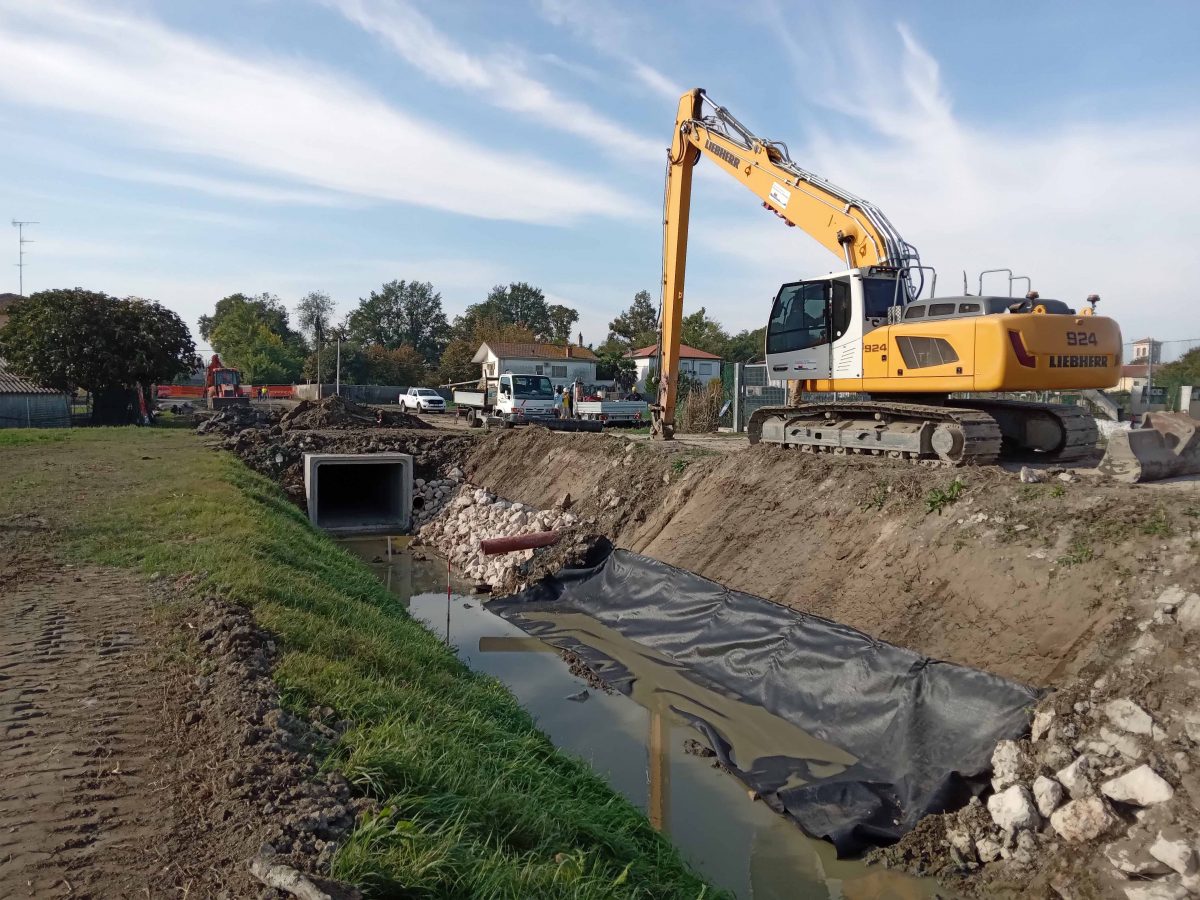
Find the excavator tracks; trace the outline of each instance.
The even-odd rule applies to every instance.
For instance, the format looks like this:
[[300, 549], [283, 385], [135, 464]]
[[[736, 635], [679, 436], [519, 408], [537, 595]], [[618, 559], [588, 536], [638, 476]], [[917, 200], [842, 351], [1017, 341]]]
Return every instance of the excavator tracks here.
[[874, 401], [849, 402], [809, 403], [797, 406], [761, 408], [753, 414], [748, 425], [750, 443], [772, 443], [799, 448], [803, 452], [874, 455], [938, 465], [955, 466], [995, 463], [1003, 446], [1001, 429], [989, 414], [973, 410], [928, 405]]
[[1070, 462], [1091, 457], [1097, 450], [1099, 433], [1093, 416], [1082, 407], [1011, 400], [976, 399], [965, 400], [951, 399], [955, 407], [975, 410], [992, 416], [1000, 428], [1004, 441], [1003, 457], [1035, 458], [1040, 461]]
[[1083, 408], [1052, 404], [992, 399], [953, 399], [953, 407], [881, 401], [810, 403], [792, 407], [773, 407], [756, 410], [747, 426], [751, 444], [762, 442], [798, 447], [804, 452], [881, 455], [938, 465], [992, 464], [1000, 458], [1031, 458], [1048, 462], [1070, 462], [1090, 457], [1097, 451], [1098, 431], [1094, 418]]

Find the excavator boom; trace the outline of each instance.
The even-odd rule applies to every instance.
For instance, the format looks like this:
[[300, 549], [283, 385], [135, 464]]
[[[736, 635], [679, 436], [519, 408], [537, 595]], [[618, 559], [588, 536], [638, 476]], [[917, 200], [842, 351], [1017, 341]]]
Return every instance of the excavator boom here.
[[694, 89], [681, 96], [668, 160], [664, 217], [660, 389], [652, 427], [657, 437], [669, 436], [673, 423], [679, 376], [678, 350], [680, 341], [693, 168], [703, 154], [759, 197], [763, 206], [792, 226], [799, 227], [844, 261], [848, 269], [883, 265], [904, 272], [906, 296], [920, 292], [908, 282], [907, 273], [920, 271], [919, 255], [913, 246], [905, 241], [879, 208], [793, 163], [785, 144], [757, 137], [721, 106], [713, 104], [702, 89]]
[[[844, 263], [845, 270], [782, 284], [769, 313], [764, 350], [770, 379], [788, 382], [794, 392], [789, 406], [757, 410], [747, 427], [751, 443], [763, 441], [814, 453], [883, 455], [936, 465], [992, 462], [1000, 457], [1029, 456], [1066, 463], [1092, 455], [1098, 436], [1094, 419], [1083, 408], [994, 396], [998, 393], [1088, 390], [1113, 386], [1119, 378], [1122, 340], [1117, 322], [1094, 314], [1095, 295], [1081, 311], [1031, 291], [1023, 300], [999, 296], [936, 296], [936, 279], [925, 297], [921, 258], [877, 206], [794, 164], [785, 144], [758, 137], [698, 88], [681, 96], [668, 161], [665, 200], [659, 395], [652, 408], [652, 436], [671, 439], [681, 378], [679, 359], [693, 168], [704, 156], [754, 194], [765, 209], [812, 237]], [[836, 397], [819, 403], [802, 400], [804, 391]]]

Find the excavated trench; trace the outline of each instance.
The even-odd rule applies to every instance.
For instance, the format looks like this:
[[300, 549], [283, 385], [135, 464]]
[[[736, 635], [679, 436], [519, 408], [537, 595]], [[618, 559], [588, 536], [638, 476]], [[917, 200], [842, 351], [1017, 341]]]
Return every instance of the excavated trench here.
[[[1193, 485], [1118, 486], [1077, 473], [1042, 472], [1042, 483], [1025, 483], [1002, 469], [928, 470], [885, 461], [825, 459], [761, 447], [720, 454], [682, 445], [664, 447], [625, 438], [554, 434], [531, 428], [445, 445], [436, 470], [425, 469], [414, 493], [414, 523], [422, 540], [453, 560], [471, 584], [485, 583], [505, 595], [582, 560], [599, 539], [806, 614], [814, 614], [925, 656], [969, 666], [1055, 692], [1038, 710], [1059, 716], [1038, 743], [1018, 742], [1029, 763], [1019, 776], [1049, 775], [1081, 753], [1098, 757], [1096, 779], [1112, 778], [1146, 757], [1184, 799], [1174, 814], [1192, 828], [1187, 798], [1200, 809], [1200, 780], [1189, 773], [1199, 741], [1186, 734], [1196, 666], [1181, 662], [1200, 638], [1175, 635], [1178, 601], [1200, 592], [1200, 572], [1193, 562], [1200, 537], [1200, 494]], [[811, 896], [835, 896], [832, 846], [817, 842], [811, 853], [777, 849], [808, 838], [761, 803], [749, 803], [736, 779], [708, 769], [709, 761], [676, 753], [665, 766], [675, 780], [696, 790], [670, 789], [671, 833], [701, 865], [739, 867], [740, 875], [712, 875], [717, 882], [768, 893], [776, 875], [785, 885], [810, 871]], [[1075, 845], [1060, 843], [1045, 818], [1018, 849], [977, 804], [957, 816], [929, 816], [886, 857], [891, 864], [949, 877], [965, 893], [1075, 883], [1092, 886], [1106, 843], [1133, 819], [1117, 816], [1110, 831]], [[560, 702], [579, 688], [575, 680], [549, 690], [523, 685], [521, 673], [557, 661], [541, 643], [461, 597], [453, 601], [451, 636], [473, 665], [498, 675], [534, 710], [554, 739], [610, 772], [603, 728], [591, 747], [573, 714], [614, 704], [640, 710], [636, 728], [607, 726], [624, 755], [642, 762], [636, 772], [612, 767], [614, 785], [633, 781], [652, 816], [653, 702], [631, 691], [633, 702], [592, 690], [586, 703]], [[553, 612], [534, 627], [549, 642], [586, 633], [601, 657], [635, 671], [652, 697], [661, 681], [643, 673], [645, 646], [630, 661], [621, 637]], [[1129, 699], [1150, 709], [1170, 735], [1167, 746], [1113, 745], [1097, 709]], [[478, 537], [563, 528], [561, 546], [502, 563], [478, 554]], [[767, 833], [747, 825], [749, 837], [725, 838], [718, 851], [686, 834], [695, 821], [700, 832], [761, 813]], [[413, 604], [414, 613], [445, 629], [445, 593]], [[671, 728], [696, 727], [685, 702], [672, 712]], [[725, 797], [711, 818], [674, 811], [708, 806], [710, 797]], [[985, 845], [1018, 857], [986, 865]], [[422, 566], [399, 556], [380, 575], [396, 580], [395, 566]], [[708, 783], [675, 774], [698, 764]], [[858, 869], [863, 887], [887, 872]], [[747, 719], [746, 735], [770, 733]], [[575, 671], [587, 677], [590, 669], [574, 654]], [[888, 885], [872, 896], [901, 896]], [[1174, 656], [1147, 652], [1165, 643]], [[710, 697], [699, 703], [725, 713]]]
[[806, 754], [835, 766], [853, 763], [852, 757], [756, 706], [693, 682], [678, 665], [583, 614], [536, 613], [543, 627], [588, 643], [636, 674], [635, 687], [629, 695], [604, 689], [577, 659], [487, 610], [468, 582], [455, 575], [448, 601], [445, 569], [440, 561], [416, 558], [405, 548], [388, 558], [384, 539], [343, 539], [343, 545], [363, 559], [410, 611], [436, 634], [445, 634], [449, 617], [449, 641], [467, 664], [504, 682], [557, 746], [588, 761], [612, 786], [646, 811], [654, 825], [666, 831], [697, 871], [740, 898], [920, 898], [934, 896], [935, 884], [855, 861], [838, 860], [832, 844], [810, 838], [763, 803], [750, 801], [745, 788], [721, 769], [691, 724], [692, 713], [717, 714], [729, 732], [738, 735], [739, 751], [749, 758], [766, 758], [786, 748], [804, 747]]

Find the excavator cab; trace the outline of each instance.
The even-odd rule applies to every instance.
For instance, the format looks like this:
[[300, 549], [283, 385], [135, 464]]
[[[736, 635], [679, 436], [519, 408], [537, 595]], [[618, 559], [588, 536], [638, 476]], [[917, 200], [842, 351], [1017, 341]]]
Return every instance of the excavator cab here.
[[805, 381], [843, 377], [862, 377], [861, 352], [858, 348], [865, 334], [888, 323], [890, 308], [900, 306], [907, 295], [896, 274], [880, 275], [869, 269], [851, 271], [822, 278], [783, 284], [774, 301], [766, 331], [766, 357], [771, 379]]

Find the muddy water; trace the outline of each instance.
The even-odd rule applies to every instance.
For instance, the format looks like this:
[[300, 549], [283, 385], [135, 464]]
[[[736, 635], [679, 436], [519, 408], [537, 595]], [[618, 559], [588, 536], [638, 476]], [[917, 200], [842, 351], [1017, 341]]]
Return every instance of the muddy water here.
[[[741, 782], [711, 766], [711, 760], [684, 753], [684, 740], [699, 737], [676, 710], [701, 713], [731, 740], [738, 763], [781, 752], [808, 759], [812, 770], [824, 774], [852, 763], [854, 758], [758, 708], [707, 691], [692, 683], [676, 664], [587, 617], [574, 614], [548, 619], [557, 630], [601, 650], [638, 676], [631, 696], [599, 693], [571, 674], [555, 649], [485, 610], [477, 597], [459, 593], [466, 585], [453, 581], [450, 605], [450, 640], [465, 663], [504, 682], [557, 746], [583, 759], [668, 833], [691, 864], [711, 881], [747, 900], [874, 900], [932, 897], [935, 885], [851, 861], [838, 861], [830, 843], [809, 839], [796, 826], [749, 798]], [[446, 573], [444, 561], [419, 561], [400, 548], [389, 560], [383, 538], [343, 540], [342, 544], [369, 564], [394, 595], [405, 600], [411, 613], [439, 636], [446, 636]], [[587, 700], [566, 699], [587, 689]]]

